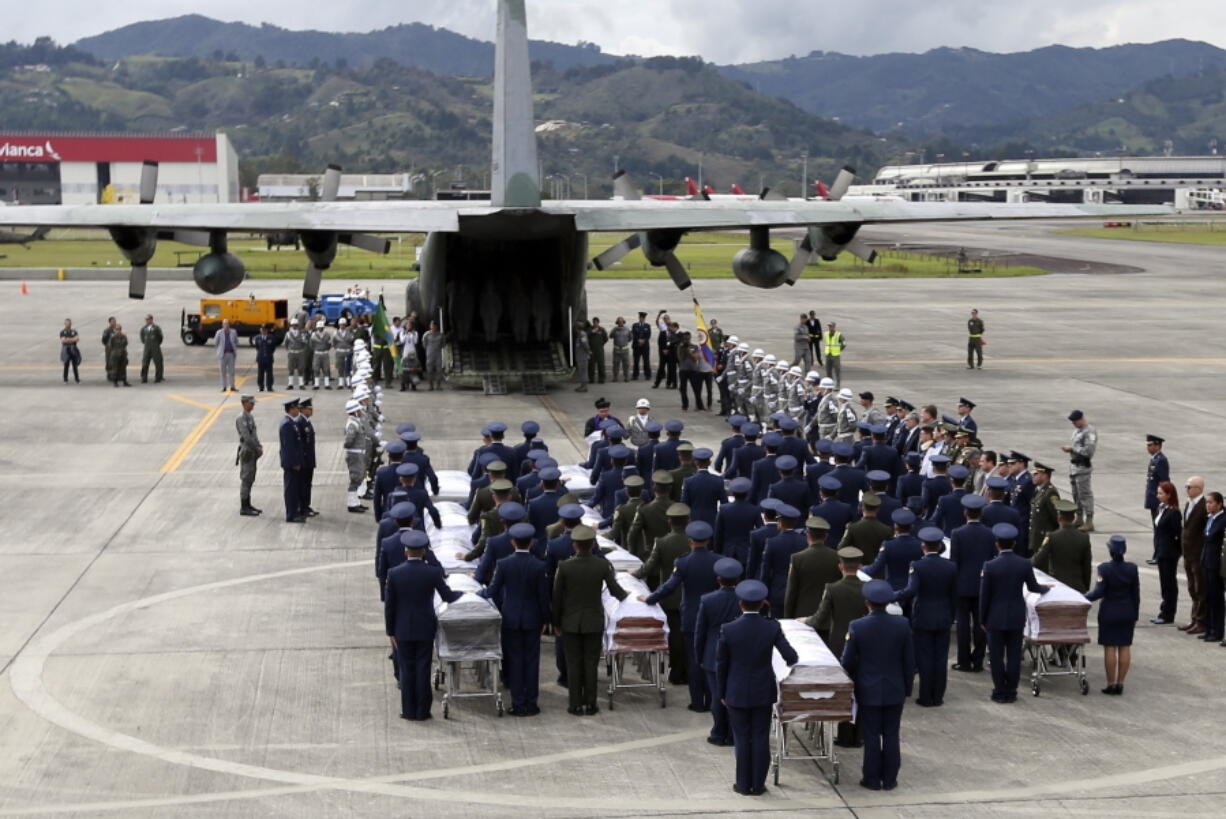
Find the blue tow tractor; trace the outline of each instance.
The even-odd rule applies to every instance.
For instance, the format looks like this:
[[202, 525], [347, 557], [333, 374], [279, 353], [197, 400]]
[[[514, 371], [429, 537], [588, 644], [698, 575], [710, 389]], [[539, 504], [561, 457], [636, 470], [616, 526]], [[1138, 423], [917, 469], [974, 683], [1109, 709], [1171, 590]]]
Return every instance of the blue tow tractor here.
[[373, 315], [377, 309], [377, 303], [368, 299], [338, 294], [324, 295], [317, 299], [309, 299], [304, 301], [303, 310], [313, 319], [321, 315], [325, 318], [326, 324], [335, 325], [340, 318], [345, 318], [351, 324], [355, 318], [366, 315]]

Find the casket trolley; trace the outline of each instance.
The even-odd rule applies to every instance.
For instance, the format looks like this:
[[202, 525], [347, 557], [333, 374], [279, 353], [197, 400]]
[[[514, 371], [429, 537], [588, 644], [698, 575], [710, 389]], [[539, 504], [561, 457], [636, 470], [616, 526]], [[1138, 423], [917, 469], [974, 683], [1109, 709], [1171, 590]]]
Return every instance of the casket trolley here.
[[[494, 700], [497, 716], [503, 716], [504, 708], [501, 690], [501, 616], [494, 603], [474, 593], [481, 587], [468, 575], [450, 575], [447, 582], [453, 590], [463, 592], [463, 597], [449, 605], [436, 596], [435, 604], [438, 621], [436, 644], [437, 667], [434, 681], [436, 690], [443, 689], [443, 719], [449, 718], [452, 699], [488, 697]], [[476, 690], [463, 690], [462, 674], [465, 669], [470, 671], [476, 682]]]
[[[779, 687], [779, 697], [772, 710], [772, 733], [775, 739], [772, 762], [774, 784], [779, 785], [781, 761], [813, 760], [821, 769], [823, 761], [829, 763], [829, 770], [822, 769], [831, 783], [838, 785], [840, 766], [833, 743], [836, 723], [852, 719], [852, 697], [854, 686], [843, 670], [839, 661], [812, 628], [795, 620], [782, 620], [780, 624], [789, 643], [797, 652], [800, 661], [794, 666], [788, 668], [777, 651], [773, 655], [773, 664]], [[791, 742], [794, 738], [803, 752], [797, 751]]]
[[1036, 568], [1035, 575], [1037, 582], [1053, 587], [1044, 595], [1026, 592], [1027, 620], [1024, 637], [1024, 649], [1031, 666], [1031, 691], [1033, 696], [1040, 696], [1043, 679], [1070, 676], [1076, 679], [1082, 695], [1088, 695], [1089, 685], [1086, 675], [1085, 647], [1090, 641], [1087, 620], [1091, 604], [1082, 594]]
[[[608, 678], [607, 703], [609, 709], [613, 711], [615, 694], [619, 690], [638, 688], [654, 688], [658, 694], [661, 708], [666, 707], [666, 686], [668, 670], [668, 628], [666, 615], [658, 605], [649, 606], [637, 600], [637, 596], [649, 594], [646, 584], [625, 571], [618, 571], [617, 582], [629, 595], [621, 602], [604, 590], [603, 597], [606, 619], [604, 654]], [[625, 674], [628, 660], [644, 682], [627, 682]]]

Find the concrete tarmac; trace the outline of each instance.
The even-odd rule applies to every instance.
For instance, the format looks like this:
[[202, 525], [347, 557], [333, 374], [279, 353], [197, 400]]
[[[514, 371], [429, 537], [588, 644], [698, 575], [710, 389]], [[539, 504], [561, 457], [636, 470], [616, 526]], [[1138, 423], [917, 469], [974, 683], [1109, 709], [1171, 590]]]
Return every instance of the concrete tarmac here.
[[[213, 350], [179, 344], [176, 319], [201, 295], [186, 283], [153, 282], [146, 303], [131, 302], [114, 282], [37, 282], [24, 297], [9, 282], [0, 329], [0, 485], [4, 504], [0, 566], [0, 816], [666, 816], [771, 813], [786, 816], [1218, 815], [1226, 782], [1226, 741], [1218, 727], [1225, 650], [1147, 622], [1157, 611], [1157, 572], [1142, 567], [1142, 614], [1124, 697], [1102, 696], [1101, 648], [1089, 647], [1090, 696], [1061, 679], [1007, 707], [989, 702], [989, 675], [952, 674], [945, 707], [904, 711], [901, 785], [890, 794], [858, 788], [860, 751], [845, 751], [837, 788], [810, 762], [786, 762], [767, 796], [751, 800], [732, 794], [733, 754], [703, 742], [710, 720], [686, 710], [684, 689], [672, 687], [667, 709], [646, 693], [619, 692], [616, 710], [579, 720], [565, 714], [565, 691], [553, 684], [552, 645], [543, 646], [541, 717], [497, 719], [488, 700], [461, 701], [448, 721], [402, 722], [371, 562], [372, 519], [344, 511], [343, 392], [316, 391], [319, 464], [315, 485], [319, 517], [300, 527], [282, 523], [276, 441], [285, 366], [278, 358], [276, 394], [258, 394], [257, 419], [266, 448], [253, 497], [264, 517], [239, 518], [234, 423], [238, 401], [219, 392]], [[980, 434], [991, 449], [1017, 449], [1057, 467], [1056, 484], [1067, 497], [1068, 411], [1080, 407], [1101, 432], [1094, 477], [1098, 560], [1108, 534], [1123, 533], [1138, 564], [1149, 555], [1149, 524], [1143, 506], [1146, 432], [1164, 435], [1177, 487], [1190, 474], [1203, 474], [1210, 489], [1226, 486], [1220, 454], [1226, 356], [1218, 342], [1226, 260], [1218, 249], [1060, 237], [1041, 224], [878, 227], [869, 238], [961, 244], [1134, 265], [1144, 273], [1101, 276], [1058, 274], [1038, 278], [803, 281], [793, 288], [760, 292], [727, 280], [695, 283], [705, 314], [750, 343], [788, 358], [796, 314], [810, 308], [845, 331], [844, 384], [953, 410], [960, 395], [976, 400]], [[656, 418], [683, 417], [693, 441], [712, 444], [725, 434], [717, 416], [680, 410], [678, 394], [641, 383], [593, 385], [590, 392], [487, 398], [474, 391], [387, 393], [388, 420], [416, 422], [437, 468], [463, 468], [485, 421], [537, 419], [554, 454], [573, 463], [582, 423], [601, 394], [624, 419], [638, 396], [650, 397]], [[107, 315], [117, 315], [134, 340], [145, 312], [154, 312], [166, 334], [167, 382], [141, 385], [136, 341], [127, 390], [105, 384], [99, 338]], [[684, 325], [693, 325], [690, 299], [662, 281], [600, 281], [589, 286], [590, 311], [604, 322], [665, 306]], [[83, 384], [61, 384], [56, 333], [69, 315], [82, 333]], [[977, 306], [988, 327], [985, 369], [965, 369], [965, 318]], [[296, 282], [258, 280], [238, 292], [294, 298]], [[401, 305], [402, 282], [372, 281], [367, 286]], [[240, 355], [241, 390], [255, 389], [253, 355]]]

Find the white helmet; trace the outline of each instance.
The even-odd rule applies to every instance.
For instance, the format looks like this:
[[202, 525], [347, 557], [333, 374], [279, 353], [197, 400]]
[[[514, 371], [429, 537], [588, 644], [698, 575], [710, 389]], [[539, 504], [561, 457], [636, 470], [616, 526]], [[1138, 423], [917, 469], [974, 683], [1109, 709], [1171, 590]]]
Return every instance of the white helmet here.
[[290, 322], [290, 326], [294, 326], [295, 327], [299, 325], [299, 323], [297, 319], [292, 319]]
[[793, 366], [788, 370], [788, 374], [795, 377], [799, 377], [803, 375], [802, 370], [797, 366]]
[[774, 365], [777, 359], [773, 354], [769, 354], [764, 356], [763, 363], [770, 365]]
[[853, 395], [852, 391], [848, 388], [842, 388], [837, 395], [840, 400], [845, 400], [849, 401], [853, 399]]
[[749, 352], [750, 349], [747, 343], [742, 342], [737, 344], [737, 351], [742, 352]]
[[835, 387], [835, 383], [833, 379], [829, 377], [823, 377], [820, 382], [819, 387], [823, 389], [829, 389], [833, 390]]
[[338, 319], [338, 326], [344, 326], [348, 324], [348, 320], [344, 317], [343, 316]]
[[351, 414], [356, 412], [360, 412], [362, 409], [360, 401], [350, 399], [346, 404], [345, 409], [347, 414]]
[[731, 343], [735, 345], [741, 343], [738, 337], [734, 335], [727, 337], [726, 342]]
[[760, 348], [755, 348], [752, 353], [752, 357], [758, 358], [762, 358], [766, 355], [764, 351]]
[[806, 376], [806, 381], [816, 382], [820, 380], [820, 377], [818, 373], [814, 371], [809, 371]]
[[789, 362], [785, 360], [779, 360], [776, 365], [776, 368], [784, 371], [788, 370], [789, 366]]
[[636, 409], [643, 408], [650, 408], [651, 404], [649, 400], [645, 398], [639, 398], [635, 405]]

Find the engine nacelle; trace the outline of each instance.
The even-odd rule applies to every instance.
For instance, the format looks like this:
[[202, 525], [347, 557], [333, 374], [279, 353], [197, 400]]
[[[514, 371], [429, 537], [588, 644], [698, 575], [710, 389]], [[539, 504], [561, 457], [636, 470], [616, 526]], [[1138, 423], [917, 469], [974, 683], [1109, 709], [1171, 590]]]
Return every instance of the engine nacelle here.
[[147, 265], [154, 255], [157, 245], [157, 235], [155, 231], [138, 228], [120, 227], [108, 229], [112, 240], [126, 259], [134, 265], [140, 266]]
[[239, 287], [245, 279], [245, 266], [237, 256], [228, 252], [211, 252], [200, 257], [193, 267], [193, 279], [200, 289], [212, 295], [220, 295]]
[[656, 267], [665, 266], [667, 256], [675, 251], [685, 232], [678, 230], [653, 230], [640, 233], [641, 250], [649, 263]]
[[747, 285], [758, 288], [769, 289], [780, 287], [786, 280], [789, 264], [787, 258], [781, 253], [770, 247], [769, 228], [750, 228], [750, 247], [737, 251], [732, 263], [732, 270], [737, 279]]
[[301, 241], [308, 258], [317, 270], [325, 270], [329, 268], [337, 255], [338, 239], [336, 232], [311, 230], [300, 232]]
[[836, 223], [821, 227], [822, 240], [816, 250], [821, 259], [827, 261], [834, 261], [847, 245], [853, 242], [861, 225], [857, 223]]

